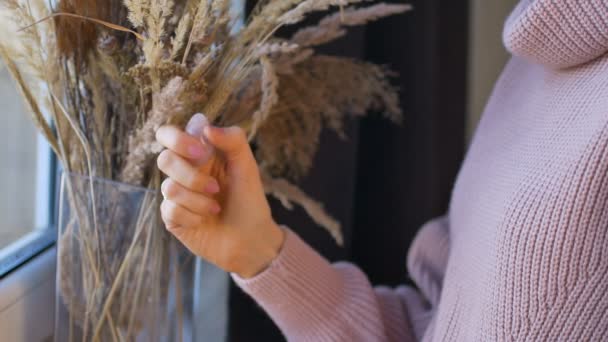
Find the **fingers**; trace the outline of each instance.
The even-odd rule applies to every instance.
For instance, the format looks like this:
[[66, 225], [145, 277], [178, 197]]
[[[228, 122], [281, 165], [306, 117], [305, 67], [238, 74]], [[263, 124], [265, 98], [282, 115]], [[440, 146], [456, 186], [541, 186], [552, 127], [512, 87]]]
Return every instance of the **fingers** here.
[[249, 157], [251, 156], [251, 152], [245, 132], [239, 127], [235, 126], [222, 128], [211, 126], [206, 126], [204, 129], [204, 133], [209, 142], [224, 153], [227, 159], [230, 161], [237, 159], [244, 156]]
[[157, 161], [158, 168], [170, 178], [183, 186], [196, 192], [213, 194], [219, 192], [219, 186], [217, 180], [210, 176], [200, 171], [189, 162], [179, 155], [171, 150], [164, 150], [159, 154]]
[[199, 226], [204, 222], [202, 217], [191, 212], [183, 207], [172, 201], [168, 200], [164, 200], [161, 204], [160, 208], [161, 210], [161, 217], [163, 221], [166, 225], [168, 230], [183, 228], [189, 228]]
[[205, 126], [204, 133], [209, 144], [214, 146], [218, 150], [222, 152], [227, 163], [226, 171], [232, 176], [238, 179], [246, 179], [252, 177], [256, 177], [257, 173], [257, 164], [250, 147], [245, 132], [240, 128], [235, 126], [223, 128], [211, 126]]
[[167, 178], [161, 185], [161, 191], [166, 200], [169, 200], [181, 206], [194, 213], [202, 216], [218, 214], [221, 210], [219, 204], [213, 199], [207, 196], [192, 191], [184, 187], [178, 183]]
[[156, 132], [156, 138], [158, 142], [166, 148], [185, 158], [195, 160], [199, 160], [209, 158], [211, 154], [210, 149], [203, 144], [199, 139], [186, 133], [175, 126], [161, 126]]

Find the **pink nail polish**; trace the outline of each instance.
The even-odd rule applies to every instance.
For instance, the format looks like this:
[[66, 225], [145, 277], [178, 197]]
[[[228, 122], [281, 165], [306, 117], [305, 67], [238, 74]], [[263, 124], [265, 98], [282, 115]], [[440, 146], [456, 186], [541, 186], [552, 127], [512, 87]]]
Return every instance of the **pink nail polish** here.
[[196, 137], [202, 137], [204, 128], [209, 125], [209, 120], [202, 114], [198, 113], [193, 115], [186, 126], [185, 131], [190, 135]]
[[217, 204], [213, 204], [210, 209], [210, 211], [214, 214], [219, 214], [221, 210], [220, 206]]
[[201, 114], [202, 113], [197, 113], [192, 116], [185, 129], [188, 134], [195, 137], [200, 138], [205, 145], [209, 145], [207, 141], [205, 132], [207, 131], [208, 127], [211, 127], [209, 122], [205, 115]]
[[214, 153], [214, 149], [212, 145], [208, 143], [206, 136], [204, 132], [210, 125], [209, 121], [206, 116], [200, 113], [198, 113], [193, 115], [186, 126], [185, 130], [187, 134], [194, 137], [199, 139], [203, 145], [203, 152], [199, 155], [197, 151], [192, 154], [192, 159], [196, 160], [196, 165], [201, 165], [207, 162], [211, 157]]
[[219, 184], [215, 181], [212, 181], [208, 183], [205, 189], [206, 192], [213, 194], [218, 193], [220, 190]]

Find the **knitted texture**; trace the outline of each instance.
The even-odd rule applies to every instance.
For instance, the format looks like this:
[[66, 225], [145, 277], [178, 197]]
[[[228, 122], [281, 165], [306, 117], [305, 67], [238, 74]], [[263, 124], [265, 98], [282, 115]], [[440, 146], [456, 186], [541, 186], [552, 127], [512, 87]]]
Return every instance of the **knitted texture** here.
[[604, 0], [561, 0], [557, 1], [545, 0], [540, 1], [522, 0], [515, 9], [507, 21], [503, 35], [505, 45], [512, 53], [526, 58], [533, 62], [540, 63], [559, 68], [569, 67], [587, 62], [604, 54], [608, 48], [608, 3]]
[[448, 214], [425, 225], [418, 234], [408, 254], [408, 271], [418, 288], [373, 288], [363, 273], [354, 266], [346, 263], [331, 265], [290, 231], [282, 251], [271, 267], [255, 278], [246, 280], [233, 276], [236, 282], [267, 311], [288, 339], [294, 341], [538, 341], [608, 341], [608, 55], [608, 0], [523, 0], [507, 20], [504, 32], [505, 45], [514, 55], [504, 70], [489, 101], [455, 184]]

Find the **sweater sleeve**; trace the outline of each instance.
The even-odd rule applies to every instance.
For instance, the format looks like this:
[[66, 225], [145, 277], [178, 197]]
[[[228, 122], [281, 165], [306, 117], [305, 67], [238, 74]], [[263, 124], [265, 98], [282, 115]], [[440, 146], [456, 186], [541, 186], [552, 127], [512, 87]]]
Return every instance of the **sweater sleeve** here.
[[385, 287], [373, 288], [364, 273], [352, 264], [346, 263], [331, 264], [305, 243], [294, 233], [287, 229], [284, 245], [279, 255], [264, 272], [251, 279], [243, 279], [233, 274], [234, 281], [259, 304], [270, 316], [289, 341], [413, 341], [419, 339], [430, 318], [431, 308], [429, 303], [420, 292], [408, 287], [402, 287], [391, 289]]

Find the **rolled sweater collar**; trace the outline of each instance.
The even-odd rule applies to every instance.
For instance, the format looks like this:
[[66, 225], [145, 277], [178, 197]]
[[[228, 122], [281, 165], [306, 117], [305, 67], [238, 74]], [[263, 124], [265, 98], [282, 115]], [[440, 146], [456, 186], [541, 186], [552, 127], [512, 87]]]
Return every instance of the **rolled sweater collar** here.
[[505, 46], [512, 54], [526, 59], [532, 62], [541, 64], [554, 68], [567, 68], [586, 63], [608, 53], [608, 0], [521, 0], [506, 21], [503, 33], [503, 39]]

